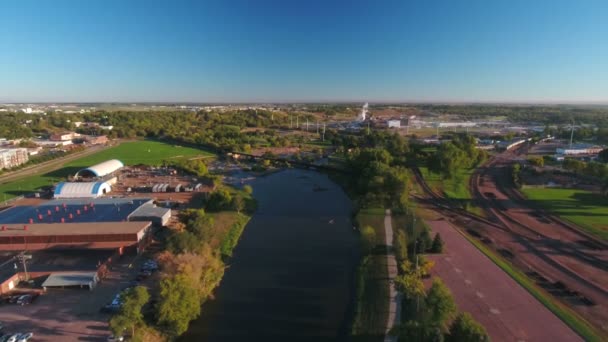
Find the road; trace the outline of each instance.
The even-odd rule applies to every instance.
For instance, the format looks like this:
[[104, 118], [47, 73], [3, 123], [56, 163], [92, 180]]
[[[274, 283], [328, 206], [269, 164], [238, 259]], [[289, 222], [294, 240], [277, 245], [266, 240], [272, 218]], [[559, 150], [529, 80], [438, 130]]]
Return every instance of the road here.
[[439, 233], [445, 244], [445, 252], [440, 255], [427, 255], [428, 258], [435, 261], [435, 266], [431, 272], [441, 278], [452, 291], [455, 301], [460, 311], [468, 312], [485, 327], [491, 339], [497, 341], [581, 341], [580, 337], [575, 333], [571, 329], [469, 242], [464, 237], [461, 233], [446, 220], [427, 221], [434, 233]]
[[388, 334], [394, 326], [400, 323], [401, 309], [401, 296], [396, 289], [393, 281], [398, 274], [398, 265], [393, 250], [393, 233], [391, 212], [388, 208], [384, 219], [385, 237], [385, 242], [387, 249], [387, 266], [388, 270], [387, 274], [389, 278], [389, 310], [387, 320], [387, 324], [384, 342], [396, 342], [398, 337]]

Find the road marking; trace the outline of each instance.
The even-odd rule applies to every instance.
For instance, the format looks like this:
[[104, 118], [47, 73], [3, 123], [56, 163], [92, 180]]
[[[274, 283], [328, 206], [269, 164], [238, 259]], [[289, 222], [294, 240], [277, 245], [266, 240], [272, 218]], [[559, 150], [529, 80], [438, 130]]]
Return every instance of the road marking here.
[[462, 270], [458, 268], [454, 268], [455, 272], [458, 273], [462, 273]]
[[468, 279], [465, 279], [465, 283], [468, 285], [471, 285], [472, 283], [472, 281]]
[[477, 290], [476, 294], [479, 298], [483, 298], [485, 297], [484, 294], [478, 291]]
[[445, 257], [444, 260], [449, 261], [447, 262], [451, 261], [451, 257]]
[[496, 308], [492, 308], [491, 310], [490, 308], [490, 312], [493, 314], [500, 314], [500, 311], [497, 309]]

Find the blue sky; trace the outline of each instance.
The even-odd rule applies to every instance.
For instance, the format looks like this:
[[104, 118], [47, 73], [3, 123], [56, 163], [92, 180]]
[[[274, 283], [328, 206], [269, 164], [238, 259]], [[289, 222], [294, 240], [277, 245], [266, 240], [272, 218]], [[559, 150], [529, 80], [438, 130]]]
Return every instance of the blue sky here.
[[513, 0], [503, 1], [480, 0], [410, 1], [267, 1], [263, 0], [249, 1], [33, 1], [0, 1], [0, 102], [158, 101], [235, 102], [343, 101], [568, 102], [608, 102], [608, 1]]

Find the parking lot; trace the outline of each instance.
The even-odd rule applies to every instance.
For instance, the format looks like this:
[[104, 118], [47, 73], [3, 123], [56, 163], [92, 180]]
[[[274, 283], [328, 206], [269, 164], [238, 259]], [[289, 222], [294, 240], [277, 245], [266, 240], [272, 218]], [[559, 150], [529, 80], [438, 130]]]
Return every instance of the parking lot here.
[[[0, 306], [0, 320], [4, 325], [4, 333], [33, 332], [34, 336], [31, 341], [105, 341], [110, 333], [107, 324], [111, 314], [103, 313], [99, 310], [114, 298], [117, 293], [129, 286], [139, 272], [140, 266], [146, 258], [131, 256], [125, 256], [115, 264], [106, 278], [101, 281], [93, 291], [85, 289], [50, 289], [36, 299], [32, 304], [23, 306], [2, 302]], [[147, 285], [145, 280], [142, 285]]]

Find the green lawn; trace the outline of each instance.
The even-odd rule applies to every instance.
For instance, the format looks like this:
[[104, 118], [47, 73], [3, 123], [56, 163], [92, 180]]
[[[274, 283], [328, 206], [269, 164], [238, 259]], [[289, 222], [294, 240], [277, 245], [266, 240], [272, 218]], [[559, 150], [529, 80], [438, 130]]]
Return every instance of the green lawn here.
[[457, 170], [452, 178], [448, 179], [441, 179], [440, 175], [431, 172], [425, 167], [420, 167], [421, 174], [427, 183], [431, 188], [439, 193], [443, 193], [448, 198], [457, 201], [466, 205], [466, 210], [478, 215], [482, 215], [482, 209], [469, 203], [472, 198], [468, 188], [470, 178], [474, 171], [474, 169], [461, 169]]
[[118, 159], [127, 165], [143, 164], [150, 165], [159, 165], [164, 160], [179, 158], [209, 157], [213, 155], [206, 151], [194, 148], [178, 146], [155, 141], [143, 140], [142, 141], [126, 142], [119, 145], [85, 157], [77, 159], [66, 164], [63, 168], [53, 171], [26, 177], [19, 180], [0, 185], [0, 201], [4, 201], [11, 198], [31, 192], [43, 186], [50, 185], [63, 180], [70, 174], [74, 174], [80, 169], [111, 159]]
[[608, 198], [602, 196], [588, 191], [572, 189], [544, 188], [525, 188], [521, 191], [526, 195], [529, 200], [566, 220], [570, 221], [584, 229], [590, 233], [605, 240], [608, 240]]

